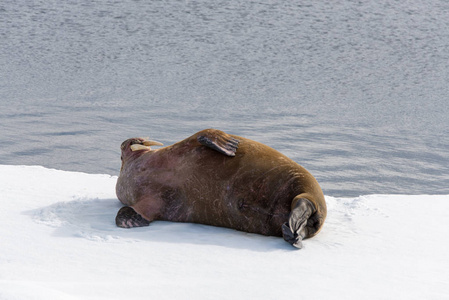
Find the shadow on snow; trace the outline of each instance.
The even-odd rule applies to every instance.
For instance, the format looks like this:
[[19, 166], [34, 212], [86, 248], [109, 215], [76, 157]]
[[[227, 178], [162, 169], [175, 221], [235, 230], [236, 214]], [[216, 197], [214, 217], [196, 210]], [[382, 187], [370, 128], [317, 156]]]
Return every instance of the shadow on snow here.
[[78, 237], [100, 242], [141, 242], [207, 245], [211, 245], [241, 249], [248, 249], [262, 252], [283, 250], [288, 251], [295, 250], [280, 237], [270, 237], [242, 232], [236, 230], [199, 224], [162, 221], [154, 221], [147, 227], [126, 229], [117, 227], [115, 223], [115, 215], [122, 205], [117, 199], [81, 199], [65, 202], [59, 202], [49, 206], [26, 212], [26, 214], [31, 216], [36, 223], [47, 225], [55, 228], [54, 236], [61, 237]]

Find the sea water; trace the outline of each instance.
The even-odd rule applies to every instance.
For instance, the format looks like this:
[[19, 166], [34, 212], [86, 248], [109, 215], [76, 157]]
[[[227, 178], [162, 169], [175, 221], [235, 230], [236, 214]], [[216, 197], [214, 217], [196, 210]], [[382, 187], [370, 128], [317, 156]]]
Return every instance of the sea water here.
[[127, 138], [141, 136], [171, 144], [205, 128], [215, 128], [262, 142], [282, 152], [308, 169], [319, 181], [327, 196], [355, 196], [363, 194], [449, 194], [449, 2], [437, 1], [427, 4], [417, 1], [226, 1], [52, 0], [3, 0], [0, 5], [0, 164], [40, 165], [65, 170], [117, 175], [120, 168], [120, 143]]

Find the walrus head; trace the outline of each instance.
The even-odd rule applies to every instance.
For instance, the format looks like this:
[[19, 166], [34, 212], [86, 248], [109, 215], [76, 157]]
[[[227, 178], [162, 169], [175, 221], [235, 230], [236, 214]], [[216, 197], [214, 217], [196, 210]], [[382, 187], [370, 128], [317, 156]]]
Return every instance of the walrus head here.
[[151, 151], [151, 146], [163, 146], [163, 144], [159, 142], [155, 141], [149, 140], [149, 138], [132, 138], [125, 140], [121, 145], [121, 153], [122, 167], [123, 169], [123, 164], [125, 159], [131, 156], [135, 153], [139, 153], [140, 154], [144, 152]]

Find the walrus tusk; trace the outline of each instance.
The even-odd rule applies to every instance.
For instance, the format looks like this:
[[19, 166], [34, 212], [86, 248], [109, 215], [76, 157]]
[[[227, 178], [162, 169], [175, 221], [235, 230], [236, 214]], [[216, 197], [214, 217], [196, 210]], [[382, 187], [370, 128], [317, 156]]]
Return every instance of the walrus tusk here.
[[132, 151], [145, 150], [151, 150], [149, 146], [142, 145], [140, 144], [134, 144], [130, 146], [130, 147]]
[[163, 146], [163, 143], [162, 143], [155, 141], [149, 140], [145, 140], [147, 141], [143, 141], [143, 145], [148, 146]]

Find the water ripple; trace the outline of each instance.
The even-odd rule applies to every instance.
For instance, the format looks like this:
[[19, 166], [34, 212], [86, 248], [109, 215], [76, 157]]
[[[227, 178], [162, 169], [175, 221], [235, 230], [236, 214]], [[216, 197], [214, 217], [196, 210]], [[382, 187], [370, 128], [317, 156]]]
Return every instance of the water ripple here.
[[211, 1], [72, 1], [58, 4], [42, 0], [32, 1], [19, 0], [0, 3], [0, 92], [1, 164], [37, 164], [55, 168], [88, 172], [117, 174], [120, 167], [119, 145], [124, 139], [135, 136], [150, 136], [169, 145], [204, 128], [214, 127], [263, 142], [284, 153], [306, 167], [317, 177], [326, 193], [335, 196], [353, 196], [370, 193], [449, 193], [449, 107], [447, 103], [449, 75], [449, 3], [441, 0], [425, 5], [416, 0], [404, 2], [316, 2], [306, 5], [293, 2]]

